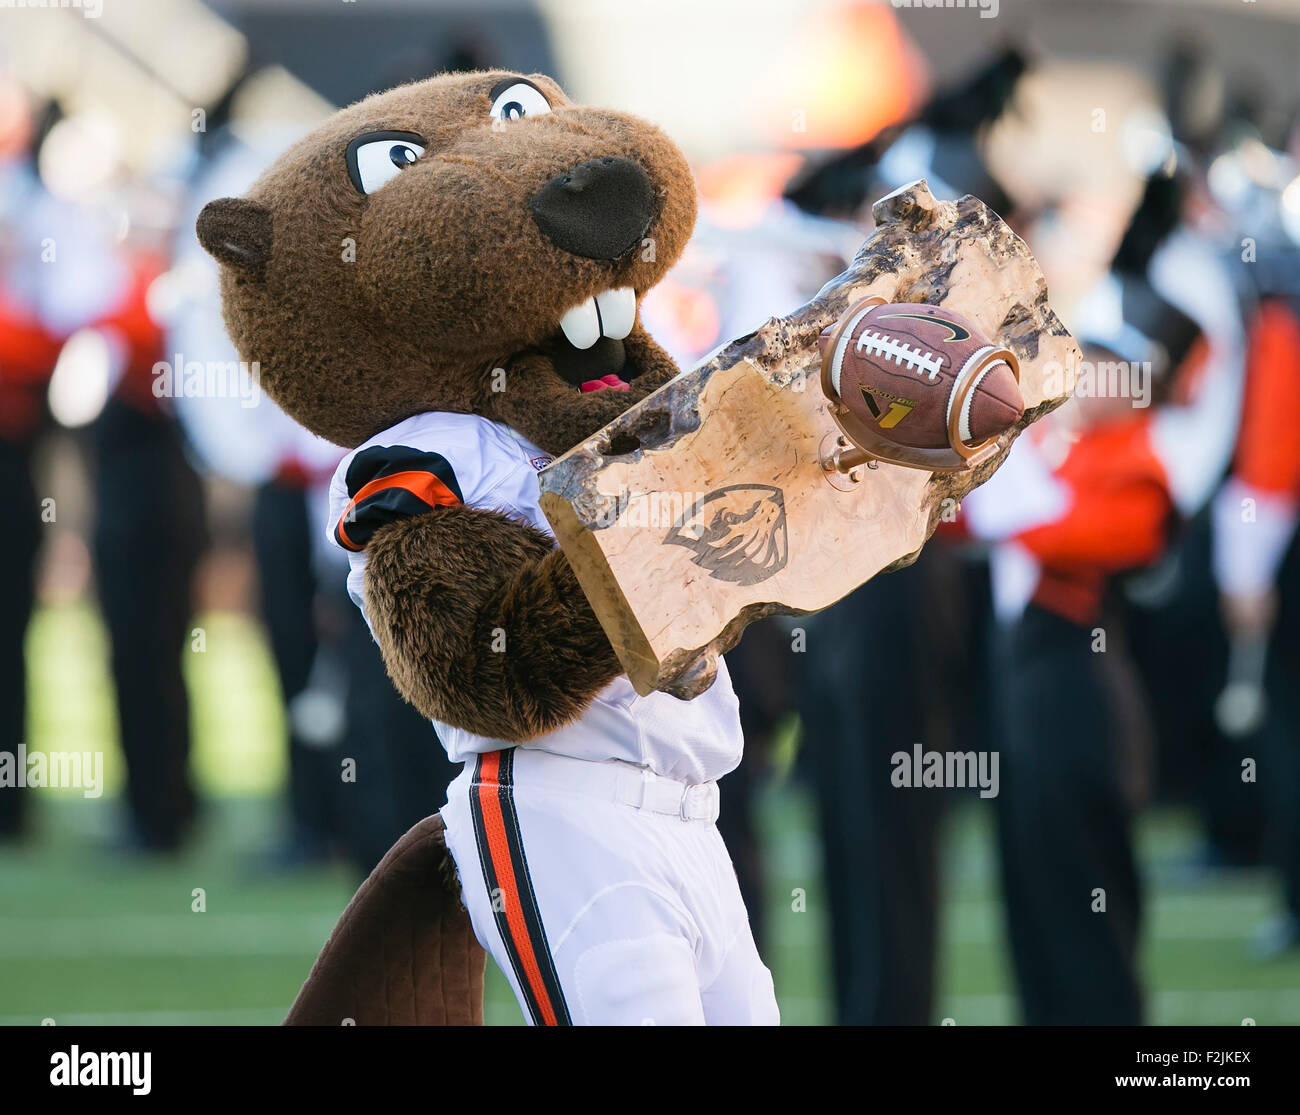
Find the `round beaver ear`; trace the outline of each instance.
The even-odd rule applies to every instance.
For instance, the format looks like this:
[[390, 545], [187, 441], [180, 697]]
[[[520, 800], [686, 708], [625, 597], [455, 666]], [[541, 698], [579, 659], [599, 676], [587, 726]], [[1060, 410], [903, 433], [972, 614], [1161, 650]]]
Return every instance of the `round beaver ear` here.
[[272, 215], [270, 210], [259, 203], [244, 198], [221, 198], [208, 203], [199, 214], [195, 231], [202, 246], [219, 261], [245, 271], [260, 272], [270, 259], [272, 248]]

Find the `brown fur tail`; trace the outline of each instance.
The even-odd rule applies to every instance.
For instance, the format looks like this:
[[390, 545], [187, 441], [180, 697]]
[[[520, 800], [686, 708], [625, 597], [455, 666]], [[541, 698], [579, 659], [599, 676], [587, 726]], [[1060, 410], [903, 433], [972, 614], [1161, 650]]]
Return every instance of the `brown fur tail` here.
[[323, 948], [285, 1020], [285, 1025], [343, 1025], [348, 1018], [356, 1025], [481, 1025], [483, 1021], [483, 986], [485, 954], [474, 938], [468, 916], [461, 905], [440, 815], [436, 813], [415, 825], [393, 846], [354, 895]]

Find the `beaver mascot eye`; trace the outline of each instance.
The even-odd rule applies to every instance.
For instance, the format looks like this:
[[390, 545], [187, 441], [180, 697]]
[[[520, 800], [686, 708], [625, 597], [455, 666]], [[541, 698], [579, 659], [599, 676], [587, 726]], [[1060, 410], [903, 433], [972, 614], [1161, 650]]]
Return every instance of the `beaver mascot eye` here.
[[399, 132], [373, 132], [358, 137], [349, 144], [347, 151], [348, 172], [354, 187], [363, 194], [372, 194], [393, 178], [403, 169], [413, 164], [425, 150], [423, 138], [411, 133]]
[[493, 101], [490, 114], [493, 119], [509, 121], [532, 115], [543, 115], [551, 113], [551, 106], [541, 91], [531, 83], [518, 79], [507, 79], [493, 88], [490, 95]]

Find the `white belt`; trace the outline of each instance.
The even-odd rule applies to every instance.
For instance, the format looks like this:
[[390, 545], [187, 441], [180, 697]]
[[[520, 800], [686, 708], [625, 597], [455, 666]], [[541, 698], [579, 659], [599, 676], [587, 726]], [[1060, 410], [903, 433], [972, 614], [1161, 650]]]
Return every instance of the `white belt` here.
[[719, 815], [719, 790], [716, 781], [694, 784], [660, 775], [648, 769], [617, 760], [589, 761], [521, 746], [515, 749], [515, 770], [526, 784], [549, 784], [566, 791], [587, 793], [649, 812], [677, 817], [684, 821], [715, 822]]
[[664, 777], [643, 768], [628, 767], [618, 780], [618, 800], [639, 809], [657, 813], [676, 816], [685, 821], [716, 821], [719, 815], [719, 791], [716, 781], [694, 785]]

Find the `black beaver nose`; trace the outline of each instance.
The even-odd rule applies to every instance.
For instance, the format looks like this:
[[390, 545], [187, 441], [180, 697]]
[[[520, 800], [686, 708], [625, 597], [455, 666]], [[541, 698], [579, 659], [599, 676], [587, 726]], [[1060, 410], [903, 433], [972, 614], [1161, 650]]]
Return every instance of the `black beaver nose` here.
[[607, 156], [582, 163], [555, 177], [533, 196], [530, 205], [534, 220], [543, 234], [557, 246], [570, 254], [597, 260], [615, 260], [638, 244], [651, 223], [655, 196], [650, 180], [639, 164], [626, 158]]

